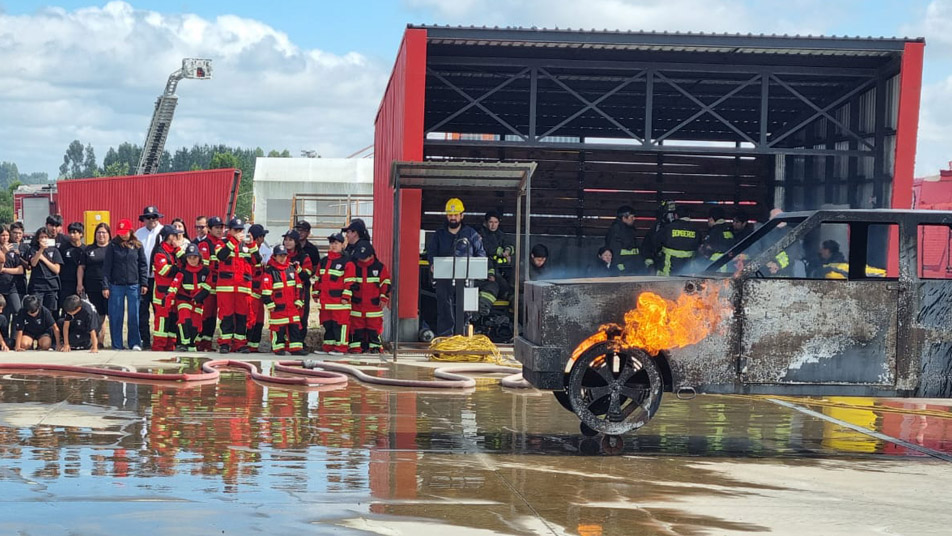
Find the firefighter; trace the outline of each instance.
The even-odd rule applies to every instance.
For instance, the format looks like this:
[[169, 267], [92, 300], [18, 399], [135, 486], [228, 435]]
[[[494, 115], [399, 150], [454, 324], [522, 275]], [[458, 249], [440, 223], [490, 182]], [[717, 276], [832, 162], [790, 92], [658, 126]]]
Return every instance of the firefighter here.
[[258, 254], [252, 257], [253, 266], [252, 277], [251, 299], [248, 320], [248, 346], [252, 352], [258, 352], [263, 331], [265, 310], [261, 297], [261, 281], [264, 273], [265, 263], [261, 250], [264, 243], [264, 238], [269, 231], [259, 224], [254, 224], [249, 227], [248, 232], [256, 249]]
[[252, 256], [257, 255], [257, 248], [244, 240], [244, 221], [240, 218], [232, 218], [228, 223], [228, 234], [223, 247], [219, 248], [217, 255], [219, 263], [216, 289], [218, 301], [218, 314], [220, 334], [218, 341], [220, 353], [236, 352], [245, 354], [251, 352], [247, 345], [247, 327], [250, 304], [252, 271], [253, 272]]
[[660, 255], [660, 242], [666, 227], [677, 219], [675, 212], [676, 206], [674, 202], [664, 201], [660, 205], [656, 217], [656, 221], [645, 237], [641, 244], [640, 251], [644, 259], [645, 265], [649, 273], [652, 268], [657, 268], [656, 261]]
[[354, 252], [353, 261], [355, 268], [355, 284], [352, 298], [351, 325], [352, 332], [349, 348], [349, 353], [380, 353], [382, 348], [380, 336], [383, 329], [383, 308], [389, 305], [389, 298], [391, 282], [388, 268], [376, 258], [374, 248], [369, 244], [361, 244]]
[[[298, 276], [302, 283], [310, 280], [314, 272], [314, 267], [311, 258], [301, 246], [301, 236], [298, 230], [293, 229], [286, 232], [283, 236], [283, 243], [288, 253], [289, 262], [297, 271]], [[306, 337], [306, 327], [303, 322], [304, 318], [302, 314], [301, 321], [301, 325], [302, 339]]]
[[152, 334], [153, 338], [152, 350], [159, 351], [173, 351], [175, 347], [175, 337], [172, 304], [174, 300], [174, 295], [170, 290], [174, 279], [179, 270], [177, 258], [183, 239], [183, 232], [170, 225], [164, 225], [159, 234], [161, 242], [154, 250], [151, 265], [154, 271], [154, 286], [152, 300], [154, 313]]
[[[457, 198], [450, 198], [445, 205], [446, 223], [443, 227], [435, 232], [426, 248], [428, 262], [432, 273], [435, 257], [486, 257], [481, 238], [477, 232], [471, 227], [463, 225], [464, 206], [461, 200]], [[437, 336], [448, 336], [453, 334], [456, 322], [455, 315], [456, 299], [454, 282], [450, 280], [437, 280], [435, 284], [437, 303]]]
[[683, 207], [674, 205], [673, 209], [674, 220], [670, 224], [663, 226], [657, 243], [659, 247], [657, 261], [657, 275], [669, 276], [679, 274], [695, 257], [701, 242], [699, 233], [688, 220]]
[[499, 228], [501, 219], [498, 211], [488, 211], [484, 217], [484, 222], [478, 231], [483, 243], [484, 248], [490, 261], [489, 272], [489, 282], [493, 282], [498, 288], [496, 294], [507, 297], [511, 289], [511, 276], [513, 268], [515, 248], [507, 236]]
[[306, 355], [303, 343], [303, 334], [300, 328], [300, 309], [303, 305], [303, 288], [297, 268], [289, 262], [288, 249], [283, 245], [276, 245], [262, 277], [262, 299], [269, 314], [269, 328], [272, 334], [272, 351], [278, 355], [285, 355], [289, 352], [294, 355]]
[[219, 265], [218, 254], [223, 245], [224, 224], [220, 217], [214, 216], [207, 219], [207, 225], [208, 235], [197, 243], [202, 259], [203, 265], [209, 269], [211, 291], [209, 296], [204, 301], [202, 309], [202, 326], [199, 334], [196, 339], [196, 350], [206, 352], [211, 351], [217, 323], [218, 306], [217, 293], [217, 282]]
[[715, 262], [722, 257], [736, 243], [733, 231], [733, 222], [726, 219], [726, 214], [722, 207], [712, 207], [709, 211], [708, 226], [709, 230], [701, 245], [701, 253], [712, 262]]
[[349, 329], [351, 314], [352, 287], [356, 281], [355, 264], [344, 254], [345, 240], [341, 233], [333, 233], [328, 238], [329, 247], [327, 256], [322, 258], [316, 271], [316, 279], [314, 283], [313, 298], [320, 310], [320, 321], [324, 329], [324, 334], [322, 347], [323, 351], [336, 355], [348, 352], [349, 346]]
[[733, 216], [732, 225], [732, 231], [735, 238], [735, 242], [740, 242], [748, 236], [754, 231], [754, 226], [749, 221], [749, 216], [745, 210], [737, 210]]
[[[310, 312], [311, 294], [314, 272], [320, 261], [321, 256], [317, 246], [312, 243], [309, 239], [311, 232], [311, 224], [305, 220], [299, 220], [295, 225], [294, 229], [298, 232], [299, 236], [298, 246], [302, 255], [307, 257], [310, 262], [311, 271], [302, 273], [302, 283], [304, 286], [304, 305], [301, 312], [302, 324], [302, 331], [306, 339], [307, 329], [309, 324]], [[292, 262], [297, 261], [304, 265], [303, 259], [299, 257], [296, 258], [292, 256]]]
[[839, 243], [834, 240], [824, 240], [821, 245], [818, 252], [820, 260], [820, 265], [813, 276], [817, 278], [834, 279], [848, 279], [849, 275], [849, 265], [843, 253], [841, 252]]
[[179, 339], [175, 350], [196, 352], [196, 344], [203, 322], [203, 306], [212, 293], [210, 269], [204, 263], [201, 252], [196, 244], [188, 244], [184, 252], [185, 261], [173, 280], [169, 290], [166, 306], [176, 311]]
[[623, 275], [638, 275], [644, 273], [646, 267], [645, 260], [637, 243], [637, 238], [634, 227], [635, 219], [634, 211], [631, 206], [625, 205], [618, 208], [616, 212], [616, 219], [609, 228], [605, 238], [605, 246], [612, 251], [611, 268], [618, 271]]

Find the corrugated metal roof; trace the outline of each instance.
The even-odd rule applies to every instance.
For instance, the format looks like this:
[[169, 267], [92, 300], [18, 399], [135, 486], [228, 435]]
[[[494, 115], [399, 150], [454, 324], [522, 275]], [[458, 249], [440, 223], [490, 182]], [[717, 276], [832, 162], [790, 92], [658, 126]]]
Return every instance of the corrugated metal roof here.
[[870, 37], [796, 35], [686, 32], [665, 32], [548, 28], [451, 26], [429, 25], [408, 25], [408, 28], [428, 30], [428, 42], [435, 44], [452, 44], [476, 46], [494, 46], [615, 50], [723, 53], [817, 55], [879, 56], [902, 51], [905, 42], [924, 42], [924, 38]]
[[209, 170], [134, 176], [110, 177], [57, 181], [58, 207], [65, 222], [82, 221], [84, 211], [109, 211], [112, 227], [121, 219], [127, 218], [136, 223], [145, 205], [155, 205], [163, 215], [166, 223], [177, 217], [184, 220], [190, 234], [194, 232], [191, 226], [198, 215], [216, 215], [225, 217], [236, 169]]

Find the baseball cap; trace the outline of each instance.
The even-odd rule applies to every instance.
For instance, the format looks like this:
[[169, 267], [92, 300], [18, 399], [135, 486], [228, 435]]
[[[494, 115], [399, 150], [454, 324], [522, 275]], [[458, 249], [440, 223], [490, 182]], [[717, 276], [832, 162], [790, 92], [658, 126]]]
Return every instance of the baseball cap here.
[[328, 242], [337, 242], [344, 243], [345, 239], [341, 233], [332, 233], [332, 234], [328, 236]]
[[168, 224], [164, 225], [160, 231], [160, 236], [164, 239], [171, 235], [176, 235], [183, 234], [185, 231], [180, 230], [173, 226]]
[[272, 250], [272, 257], [278, 255], [287, 255], [288, 253], [287, 249], [283, 244], [279, 244], [279, 245], [274, 246]]
[[223, 220], [217, 216], [213, 216], [208, 218], [206, 223], [209, 228], [215, 227], [224, 226]]
[[116, 232], [119, 235], [121, 235], [132, 231], [132, 222], [128, 219], [120, 219], [117, 225]]
[[244, 229], [245, 223], [243, 219], [235, 217], [229, 220], [228, 225], [228, 229]]
[[298, 220], [294, 227], [296, 228], [294, 229], [300, 229], [306, 231], [310, 231], [311, 227], [310, 223], [305, 220]]
[[250, 226], [248, 231], [250, 235], [254, 238], [258, 238], [267, 235], [269, 231], [265, 229], [261, 224], [254, 224]]
[[364, 260], [376, 254], [372, 245], [368, 243], [364, 243], [354, 249], [353, 257], [357, 260]]
[[197, 245], [193, 243], [189, 243], [185, 251], [185, 256], [201, 256], [200, 252]]
[[281, 236], [285, 237], [289, 237], [296, 241], [298, 241], [301, 239], [300, 234], [297, 230], [292, 229], [287, 231], [284, 235]]

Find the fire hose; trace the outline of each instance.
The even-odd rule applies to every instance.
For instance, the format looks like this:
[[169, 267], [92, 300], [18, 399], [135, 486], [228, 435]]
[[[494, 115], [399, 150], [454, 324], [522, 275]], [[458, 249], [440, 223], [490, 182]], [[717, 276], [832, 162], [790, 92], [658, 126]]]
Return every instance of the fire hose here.
[[84, 366], [43, 363], [0, 363], [0, 371], [57, 372], [102, 376], [108, 379], [128, 379], [177, 383], [199, 382], [220, 379], [221, 369], [240, 369], [251, 379], [266, 383], [286, 385], [321, 386], [335, 385], [342, 386], [348, 383], [348, 374], [361, 382], [387, 386], [446, 389], [466, 389], [476, 387], [475, 379], [461, 375], [465, 373], [490, 374], [511, 373], [500, 381], [501, 385], [508, 388], [526, 388], [530, 385], [521, 378], [521, 371], [515, 368], [494, 366], [488, 367], [455, 367], [434, 369], [434, 375], [440, 380], [413, 380], [370, 376], [356, 367], [346, 364], [321, 361], [279, 361], [274, 366], [275, 371], [283, 372], [295, 376], [276, 376], [264, 373], [251, 363], [235, 360], [209, 360], [201, 364], [201, 372], [171, 373], [140, 372], [122, 368], [107, 368], [100, 366]]

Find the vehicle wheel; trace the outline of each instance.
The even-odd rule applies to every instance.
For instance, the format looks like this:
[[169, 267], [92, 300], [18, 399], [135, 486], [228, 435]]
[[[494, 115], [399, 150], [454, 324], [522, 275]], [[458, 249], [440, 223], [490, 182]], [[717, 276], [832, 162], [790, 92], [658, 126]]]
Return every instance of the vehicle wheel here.
[[660, 405], [663, 389], [663, 383], [659, 368], [653, 359], [640, 349], [623, 349], [610, 340], [592, 346], [579, 356], [570, 373], [566, 390], [572, 409], [584, 424], [594, 431], [608, 435], [620, 435], [645, 425], [654, 415]]

